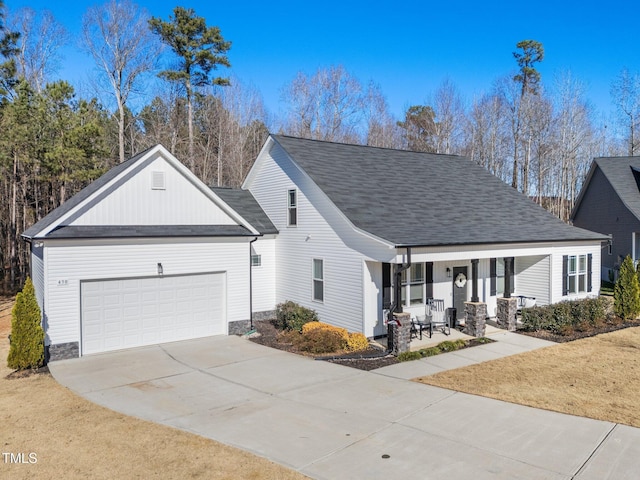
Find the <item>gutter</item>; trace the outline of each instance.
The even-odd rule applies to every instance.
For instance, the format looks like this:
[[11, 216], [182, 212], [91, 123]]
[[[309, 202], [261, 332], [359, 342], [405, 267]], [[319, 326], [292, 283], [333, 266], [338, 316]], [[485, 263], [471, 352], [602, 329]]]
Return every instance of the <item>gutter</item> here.
[[252, 305], [253, 290], [252, 271], [253, 269], [251, 255], [251, 248], [252, 244], [258, 240], [258, 237], [255, 238], [249, 242], [249, 264], [250, 268], [249, 273], [249, 295], [250, 317], [250, 332], [254, 330], [253, 319], [253, 303]]

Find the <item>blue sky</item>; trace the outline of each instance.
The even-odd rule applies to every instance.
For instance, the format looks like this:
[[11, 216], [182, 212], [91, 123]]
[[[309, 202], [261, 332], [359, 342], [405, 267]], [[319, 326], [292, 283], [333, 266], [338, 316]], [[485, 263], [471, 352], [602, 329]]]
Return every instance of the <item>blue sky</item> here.
[[[393, 113], [399, 118], [411, 104], [423, 104], [447, 76], [458, 86], [467, 102], [490, 89], [497, 78], [515, 72], [516, 66], [512, 53], [520, 40], [533, 39], [544, 43], [545, 59], [538, 67], [546, 86], [552, 86], [553, 76], [567, 69], [586, 85], [588, 98], [601, 113], [608, 114], [612, 108], [609, 93], [611, 83], [624, 66], [633, 72], [640, 71], [640, 31], [637, 27], [640, 4], [632, 0], [604, 2], [564, 0], [528, 2], [416, 1], [395, 2], [331, 0], [321, 2], [287, 1], [224, 1], [180, 3], [207, 19], [208, 24], [219, 26], [224, 37], [233, 44], [228, 56], [233, 66], [229, 72], [259, 89], [269, 110], [276, 114], [282, 107], [279, 103], [281, 89], [300, 71], [311, 74], [319, 67], [341, 64], [365, 84], [372, 80], [380, 85]], [[103, 2], [79, 1], [4, 0], [10, 10], [26, 6], [39, 10], [48, 8], [73, 36], [79, 32], [82, 16], [88, 6]], [[93, 65], [69, 47], [58, 75], [75, 83], [82, 80]], [[153, 15], [167, 19], [176, 5], [174, 0], [137, 1]]]

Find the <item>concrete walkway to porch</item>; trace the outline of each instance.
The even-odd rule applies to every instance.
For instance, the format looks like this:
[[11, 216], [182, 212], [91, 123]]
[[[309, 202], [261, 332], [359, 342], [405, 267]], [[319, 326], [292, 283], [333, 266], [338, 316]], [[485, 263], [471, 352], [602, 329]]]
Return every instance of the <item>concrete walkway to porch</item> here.
[[[485, 336], [494, 340], [495, 342], [412, 361], [404, 362], [377, 369], [375, 373], [381, 374], [400, 379], [409, 379], [421, 376], [430, 375], [440, 372], [500, 358], [553, 345], [556, 343], [511, 332], [487, 325]], [[424, 335], [422, 341], [418, 339], [413, 339], [410, 346], [412, 351], [427, 347], [434, 346], [446, 340], [467, 339], [473, 338], [452, 328], [451, 335], [445, 335], [439, 332], [433, 334], [432, 338]]]

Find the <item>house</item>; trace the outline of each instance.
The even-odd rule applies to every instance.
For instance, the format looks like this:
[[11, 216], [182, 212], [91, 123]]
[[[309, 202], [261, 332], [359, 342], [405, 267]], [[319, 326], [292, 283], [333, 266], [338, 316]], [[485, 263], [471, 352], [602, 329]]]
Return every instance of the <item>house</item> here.
[[630, 255], [635, 262], [640, 261], [640, 157], [609, 157], [594, 159], [571, 215], [571, 220], [574, 225], [607, 235], [611, 238], [605, 246], [602, 256], [602, 277], [606, 280], [614, 280], [617, 276], [617, 272], [624, 257]]
[[410, 152], [270, 135], [240, 190], [208, 188], [165, 149], [159, 145], [116, 167], [25, 232], [32, 249], [32, 271], [52, 359], [182, 339], [248, 330], [251, 320], [272, 311], [276, 304], [289, 299], [318, 311], [320, 320], [371, 336], [385, 334], [385, 311], [396, 305], [418, 314], [429, 297], [441, 298], [462, 317], [466, 301], [486, 302], [490, 316], [495, 314], [497, 300], [508, 286], [513, 293], [536, 297], [539, 305], [599, 294], [600, 248], [605, 236], [565, 224], [469, 160], [458, 156]]
[[459, 156], [423, 153], [342, 144], [272, 135], [265, 144], [242, 187], [250, 191], [279, 231], [276, 243], [276, 303], [288, 299], [315, 309], [325, 321], [370, 336], [385, 334], [383, 311], [393, 303], [392, 282], [393, 265], [412, 264], [401, 276], [398, 299], [405, 310], [416, 314], [423, 311], [426, 297], [443, 298], [447, 307], [455, 307], [459, 318], [463, 314], [465, 301], [484, 301], [491, 316], [495, 315], [497, 298], [504, 294], [505, 271], [512, 271], [511, 285], [514, 293], [535, 297], [539, 305], [599, 294], [601, 243], [605, 236], [567, 225], [468, 159]]

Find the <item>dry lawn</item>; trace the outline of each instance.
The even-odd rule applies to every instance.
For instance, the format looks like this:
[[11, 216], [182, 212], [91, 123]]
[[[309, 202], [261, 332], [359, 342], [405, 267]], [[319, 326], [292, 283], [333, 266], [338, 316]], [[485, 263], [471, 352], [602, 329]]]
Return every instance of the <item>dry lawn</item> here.
[[640, 427], [640, 411], [637, 406], [640, 395], [640, 327], [634, 327], [550, 347], [417, 379], [415, 381], [468, 393], [549, 410]]
[[11, 372], [6, 366], [8, 347], [7, 335], [10, 331], [10, 306], [6, 301], [0, 303], [0, 399], [1, 420], [0, 425], [1, 452], [25, 454], [25, 462], [31, 452], [36, 454], [37, 464], [13, 464], [4, 462], [4, 456], [0, 456], [0, 478], [23, 479], [57, 478], [74, 479], [154, 478], [261, 479], [302, 479], [307, 477], [249, 453], [182, 431], [129, 417], [98, 406], [77, 396], [67, 389], [62, 387], [48, 374], [33, 375], [25, 378], [11, 379], [5, 377]]

